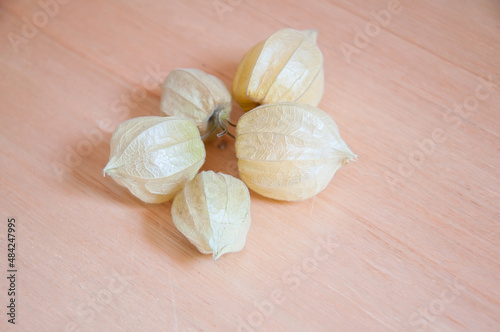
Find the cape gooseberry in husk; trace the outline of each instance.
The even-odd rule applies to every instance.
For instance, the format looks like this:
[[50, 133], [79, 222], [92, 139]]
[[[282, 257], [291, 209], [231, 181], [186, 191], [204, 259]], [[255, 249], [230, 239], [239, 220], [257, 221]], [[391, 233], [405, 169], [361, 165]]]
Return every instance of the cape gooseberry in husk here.
[[249, 188], [264, 196], [279, 200], [294, 201], [303, 200], [314, 196], [326, 187], [340, 167], [357, 158], [352, 152], [340, 136], [337, 125], [329, 115], [314, 106], [294, 103], [277, 103], [260, 106], [244, 114], [237, 123], [235, 148], [238, 161], [238, 167], [241, 179], [247, 184]]
[[131, 193], [143, 201], [149, 203], [160, 203], [172, 199], [184, 186], [190, 180], [194, 177], [205, 161], [205, 149], [198, 130], [193, 121], [187, 119], [171, 117], [149, 116], [131, 119], [121, 124], [112, 135], [110, 148], [111, 152], [110, 160], [103, 170], [103, 174], [108, 174], [119, 184], [129, 189]]
[[162, 92], [160, 108], [162, 113], [169, 116], [183, 117], [193, 120], [198, 128], [203, 139], [207, 139], [213, 136], [216, 131], [227, 122], [232, 106], [232, 100], [229, 92], [223, 82], [214, 76], [197, 69], [179, 69], [172, 70], [161, 85]]
[[277, 31], [266, 40], [259, 43], [246, 53], [239, 66], [235, 75], [232, 88], [233, 96], [243, 109], [247, 111], [259, 105], [280, 102], [293, 102], [304, 103], [317, 106], [323, 94], [324, 88], [323, 56], [316, 42], [317, 30], [307, 30], [301, 31], [288, 28]]
[[251, 222], [250, 211], [250, 197], [248, 189], [243, 182], [229, 175], [209, 171], [199, 173], [194, 179], [187, 183], [183, 190], [175, 197], [172, 207], [172, 218], [175, 225], [201, 253], [212, 254], [215, 260], [226, 253], [239, 251], [243, 249]]

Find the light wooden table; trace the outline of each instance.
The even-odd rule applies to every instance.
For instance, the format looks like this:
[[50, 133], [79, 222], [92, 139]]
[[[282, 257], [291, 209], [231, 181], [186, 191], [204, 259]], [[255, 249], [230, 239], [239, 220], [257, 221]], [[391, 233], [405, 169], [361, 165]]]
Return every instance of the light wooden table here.
[[[0, 131], [0, 208], [1, 214], [0, 331], [500, 331], [499, 193], [500, 189], [500, 2], [493, 0], [439, 0], [388, 2], [383, 0], [281, 1], [248, 0], [166, 1], [45, 0], [45, 10], [37, 1], [9, 0], [0, 3]], [[326, 91], [320, 106], [335, 119], [345, 140], [360, 159], [339, 171], [327, 189], [315, 198], [297, 203], [276, 202], [252, 193], [252, 224], [244, 252], [226, 255], [216, 262], [201, 254], [174, 228], [170, 214], [171, 204], [145, 205], [100, 172], [108, 160], [110, 135], [120, 122], [133, 117], [159, 114], [160, 91], [157, 84], [176, 67], [199, 68], [217, 76], [228, 86], [245, 51], [282, 27], [319, 30], [318, 42], [325, 59]], [[203, 168], [237, 175], [233, 141], [225, 137], [206, 145], [208, 156]], [[7, 218], [15, 217], [16, 252], [16, 325], [8, 324]], [[235, 104], [231, 118], [236, 122], [242, 111]]]

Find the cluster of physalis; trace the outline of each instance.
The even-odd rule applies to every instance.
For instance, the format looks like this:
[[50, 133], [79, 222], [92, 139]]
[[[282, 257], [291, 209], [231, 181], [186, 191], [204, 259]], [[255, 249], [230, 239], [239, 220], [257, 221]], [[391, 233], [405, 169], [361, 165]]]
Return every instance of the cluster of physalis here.
[[[232, 105], [230, 92], [218, 78], [196, 69], [176, 69], [169, 74], [162, 85], [161, 111], [165, 116], [153, 116], [134, 118], [121, 124], [111, 138], [111, 157], [103, 172], [109, 175], [119, 184], [129, 189], [132, 194], [147, 203], [160, 203], [173, 199], [172, 216], [174, 224], [202, 253], [212, 253], [216, 261], [222, 254], [243, 250], [251, 221], [249, 188], [262, 195], [277, 200], [296, 201], [311, 198], [324, 189], [341, 166], [357, 158], [341, 138], [336, 123], [329, 115], [316, 107], [322, 97], [324, 88], [323, 56], [316, 43], [317, 30], [300, 31], [292, 29], [283, 29], [256, 45], [245, 55], [238, 68], [233, 82], [232, 95], [246, 113], [237, 121], [235, 136], [228, 132], [229, 117]], [[234, 138], [240, 180], [228, 175], [211, 171], [198, 173], [205, 160], [206, 153], [203, 141], [227, 133]]]

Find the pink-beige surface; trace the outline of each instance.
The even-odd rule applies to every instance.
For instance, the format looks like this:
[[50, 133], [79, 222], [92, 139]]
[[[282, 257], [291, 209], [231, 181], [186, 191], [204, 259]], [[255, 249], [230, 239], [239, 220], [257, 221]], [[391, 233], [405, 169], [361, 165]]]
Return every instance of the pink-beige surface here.
[[[0, 331], [500, 331], [500, 171], [500, 4], [497, 0], [373, 1], [350, 0], [312, 1], [215, 0], [203, 1], [8, 0], [0, 2], [0, 280]], [[336, 119], [342, 136], [360, 159], [341, 169], [327, 188], [313, 199], [295, 203], [277, 202], [252, 193], [252, 224], [244, 251], [225, 255], [217, 262], [199, 252], [175, 229], [170, 215], [171, 203], [147, 206], [101, 173], [109, 157], [110, 134], [120, 122], [133, 117], [159, 114], [160, 91], [158, 83], [175, 67], [198, 68], [217, 76], [230, 88], [239, 61], [252, 46], [280, 28], [319, 29], [318, 43], [324, 55], [325, 93], [319, 107]], [[227, 136], [206, 144], [207, 160], [203, 168], [238, 176], [233, 140]], [[7, 218], [16, 218], [16, 325], [8, 323]], [[235, 103], [231, 119], [234, 123], [243, 112]]]

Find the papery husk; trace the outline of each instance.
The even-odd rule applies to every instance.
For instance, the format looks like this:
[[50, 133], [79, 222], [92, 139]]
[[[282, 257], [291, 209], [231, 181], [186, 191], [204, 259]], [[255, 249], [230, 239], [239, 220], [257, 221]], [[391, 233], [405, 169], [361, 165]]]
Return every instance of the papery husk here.
[[294, 103], [277, 103], [260, 106], [245, 114], [239, 119], [236, 130], [236, 139], [235, 146], [240, 176], [250, 189], [264, 196], [279, 200], [292, 201], [297, 201], [311, 198], [326, 188], [338, 169], [357, 157], [350, 149], [340, 136], [337, 125], [331, 117], [320, 109], [310, 105]]
[[102, 172], [109, 175], [119, 184], [129, 189], [131, 193], [143, 201], [149, 203], [160, 203], [170, 200], [184, 187], [185, 183], [193, 178], [205, 161], [205, 148], [195, 124], [190, 120], [181, 118], [152, 116], [131, 119], [121, 124], [116, 130], [111, 138], [110, 159]]
[[259, 43], [246, 53], [238, 68], [233, 81], [233, 96], [243, 110], [247, 111], [259, 105], [280, 102], [293, 102], [309, 104], [315, 106], [319, 105], [324, 89], [323, 56], [316, 42], [318, 31], [314, 30], [307, 30], [301, 31], [289, 28], [280, 30], [264, 41]]
[[243, 182], [229, 175], [208, 171], [199, 173], [192, 181], [188, 182], [184, 189], [175, 197], [172, 207], [172, 218], [175, 225], [178, 229], [201, 253], [213, 255], [214, 260], [218, 260], [223, 254], [240, 251], [244, 248], [248, 231], [251, 223], [250, 208], [250, 197], [248, 189]]
[[181, 68], [171, 71], [164, 81], [161, 86], [162, 92], [160, 108], [164, 115], [179, 117], [184, 117], [193, 120], [198, 128], [202, 137], [209, 138], [218, 128], [218, 123], [214, 117], [217, 116], [219, 121], [226, 121], [229, 117], [232, 106], [232, 102], [231, 95], [222, 81], [216, 77], [198, 69], [188, 69]]

